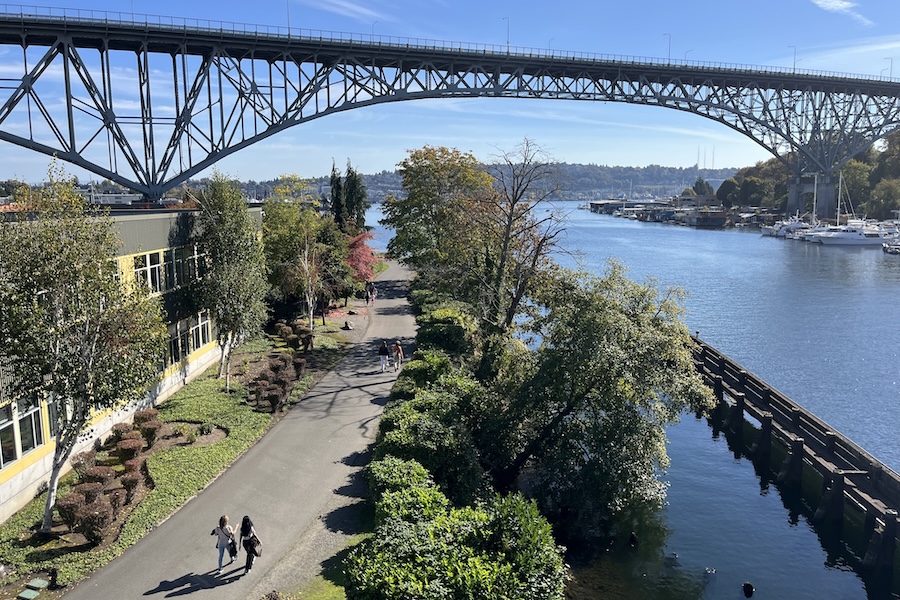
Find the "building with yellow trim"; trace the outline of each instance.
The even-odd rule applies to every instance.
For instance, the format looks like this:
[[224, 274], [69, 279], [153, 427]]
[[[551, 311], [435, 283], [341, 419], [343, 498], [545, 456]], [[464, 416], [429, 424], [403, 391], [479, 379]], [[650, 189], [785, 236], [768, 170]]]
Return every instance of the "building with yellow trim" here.
[[[196, 212], [180, 210], [122, 210], [111, 213], [123, 246], [117, 259], [119, 278], [123, 285], [137, 285], [146, 288], [148, 295], [160, 295], [169, 332], [169, 343], [159, 381], [141, 398], [136, 398], [120, 408], [97, 414], [72, 454], [85, 450], [106, 437], [114, 424], [131, 419], [134, 411], [160, 403], [218, 360], [221, 353], [215, 341], [215, 326], [207, 312], [199, 310], [192, 296], [190, 283], [203, 276], [204, 257], [190, 239]], [[55, 445], [54, 405], [32, 398], [14, 400], [4, 393], [4, 384], [0, 378], [0, 522], [4, 521], [43, 490], [49, 477]], [[261, 208], [250, 208], [256, 223], [261, 224]]]

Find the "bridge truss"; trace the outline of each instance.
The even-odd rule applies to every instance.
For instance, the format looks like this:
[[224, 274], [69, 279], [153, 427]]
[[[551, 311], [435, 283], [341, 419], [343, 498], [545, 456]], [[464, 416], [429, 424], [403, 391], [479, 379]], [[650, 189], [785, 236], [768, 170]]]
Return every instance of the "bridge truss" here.
[[672, 64], [646, 59], [564, 54], [489, 46], [461, 46], [422, 41], [291, 34], [287, 29], [252, 29], [239, 25], [149, 18], [141, 22], [71, 11], [60, 14], [0, 14], [0, 47], [6, 68], [0, 81], [0, 139], [62, 159], [155, 199], [224, 157], [290, 127], [333, 113], [374, 104], [424, 98], [469, 97], [535, 98], [633, 103], [687, 111], [719, 122], [746, 135], [795, 168], [798, 178], [802, 172], [825, 174], [826, 180], [851, 158], [900, 125], [900, 84], [896, 80], [780, 69], [746, 68], [707, 63]]

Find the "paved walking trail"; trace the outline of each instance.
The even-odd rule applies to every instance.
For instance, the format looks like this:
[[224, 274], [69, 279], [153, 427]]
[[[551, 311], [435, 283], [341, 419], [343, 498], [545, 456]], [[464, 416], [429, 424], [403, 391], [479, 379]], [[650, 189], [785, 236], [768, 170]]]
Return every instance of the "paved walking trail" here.
[[[381, 340], [400, 340], [409, 356], [415, 334], [414, 318], [405, 296], [409, 271], [393, 263], [378, 279], [378, 299], [364, 337], [336, 367], [262, 439], [206, 489], [138, 543], [63, 596], [67, 600], [110, 600], [177, 597], [256, 600], [273, 590], [292, 590], [321, 572], [322, 563], [345, 545], [347, 536], [360, 532], [357, 512], [352, 505], [362, 502], [367, 490], [361, 471], [369, 444], [373, 443], [384, 402], [397, 375], [392, 371], [382, 374], [377, 350]], [[217, 552], [211, 532], [221, 514], [228, 514], [233, 525], [238, 525], [243, 515], [250, 515], [262, 541], [263, 553], [249, 574], [243, 575], [244, 552], [217, 577]]]

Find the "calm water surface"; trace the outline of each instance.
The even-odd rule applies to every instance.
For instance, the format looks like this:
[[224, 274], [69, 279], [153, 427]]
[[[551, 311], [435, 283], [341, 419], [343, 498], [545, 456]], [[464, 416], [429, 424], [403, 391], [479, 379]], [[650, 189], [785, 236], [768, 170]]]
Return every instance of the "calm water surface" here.
[[[569, 219], [563, 245], [588, 268], [601, 272], [611, 257], [625, 264], [633, 280], [655, 279], [661, 286], [677, 285], [688, 291], [686, 322], [691, 330], [859, 444], [894, 470], [900, 470], [900, 445], [896, 433], [900, 424], [900, 362], [898, 358], [898, 329], [900, 325], [900, 258], [873, 248], [826, 247], [737, 231], [705, 231], [675, 226], [641, 223], [575, 209], [576, 203], [559, 203]], [[831, 546], [827, 551], [801, 511], [757, 477], [751, 462], [734, 456], [723, 438], [715, 439], [707, 423], [689, 416], [669, 430], [671, 466], [666, 476], [670, 484], [668, 504], [657, 522], [640, 524], [651, 543], [641, 543], [636, 551], [615, 548], [589, 567], [577, 569], [576, 598], [742, 599], [741, 582], [750, 580], [757, 589], [753, 598], [863, 599], [876, 596], [851, 569], [845, 553]], [[390, 234], [377, 228], [375, 246], [383, 249]], [[376, 206], [366, 220], [373, 225], [380, 216]], [[574, 266], [575, 257], [561, 256], [559, 261]]]

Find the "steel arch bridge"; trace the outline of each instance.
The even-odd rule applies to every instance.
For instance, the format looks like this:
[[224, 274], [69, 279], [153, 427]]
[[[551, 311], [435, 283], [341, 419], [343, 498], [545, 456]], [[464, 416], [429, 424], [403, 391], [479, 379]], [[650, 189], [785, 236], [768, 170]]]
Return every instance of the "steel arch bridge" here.
[[[377, 36], [330, 34], [302, 30], [78, 10], [22, 7], [20, 12], [0, 13], [0, 47], [6, 68], [0, 81], [0, 139], [59, 158], [155, 199], [222, 158], [290, 127], [339, 111], [383, 103], [425, 98], [494, 97], [605, 101], [657, 106], [693, 113], [725, 125], [751, 138], [795, 170], [793, 202], [799, 206], [800, 173], [819, 173], [826, 184], [843, 164], [900, 125], [900, 81], [887, 78], [747, 66], [542, 51], [491, 45], [471, 45]], [[826, 217], [829, 203], [822, 202], [822, 215]]]

